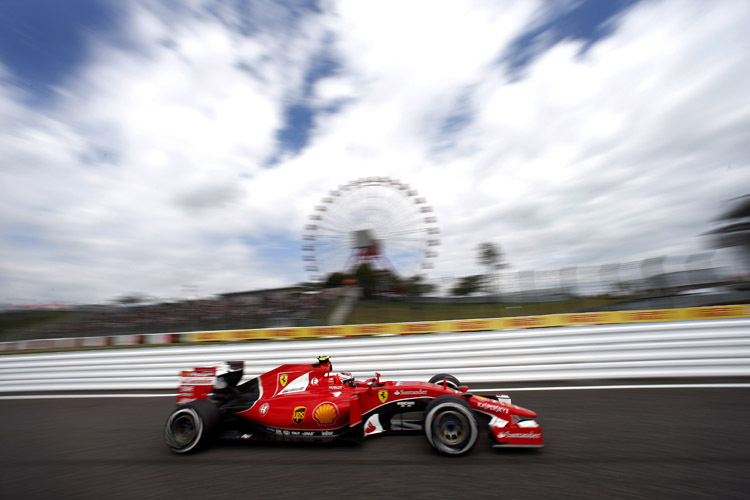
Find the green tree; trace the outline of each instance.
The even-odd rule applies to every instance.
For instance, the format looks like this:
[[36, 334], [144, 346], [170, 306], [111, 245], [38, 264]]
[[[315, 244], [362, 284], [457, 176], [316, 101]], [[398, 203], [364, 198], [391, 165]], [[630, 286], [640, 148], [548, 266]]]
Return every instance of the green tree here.
[[134, 305], [143, 303], [149, 300], [145, 295], [137, 294], [133, 294], [131, 295], [127, 295], [114, 299], [114, 302], [124, 306], [127, 305]]
[[478, 263], [487, 269], [485, 284], [488, 288], [494, 288], [495, 293], [499, 293], [498, 278], [498, 274], [499, 270], [508, 267], [504, 260], [503, 252], [500, 246], [491, 242], [482, 242], [477, 247], [477, 257]]
[[335, 272], [330, 274], [329, 274], [322, 288], [332, 288], [336, 287], [341, 286], [343, 281], [348, 277], [345, 273]]
[[451, 294], [458, 296], [466, 296], [478, 292], [482, 289], [486, 279], [486, 275], [471, 275], [460, 278], [451, 290]]
[[420, 275], [415, 275], [403, 281], [403, 287], [406, 294], [413, 296], [420, 296], [434, 292], [435, 286], [424, 281], [424, 276]]
[[386, 270], [378, 270], [376, 274], [377, 282], [377, 290], [380, 292], [403, 293], [404, 282], [398, 275]]
[[372, 268], [369, 263], [363, 263], [357, 267], [354, 275], [358, 284], [361, 288], [365, 297], [371, 297], [377, 289], [379, 280], [376, 272]]

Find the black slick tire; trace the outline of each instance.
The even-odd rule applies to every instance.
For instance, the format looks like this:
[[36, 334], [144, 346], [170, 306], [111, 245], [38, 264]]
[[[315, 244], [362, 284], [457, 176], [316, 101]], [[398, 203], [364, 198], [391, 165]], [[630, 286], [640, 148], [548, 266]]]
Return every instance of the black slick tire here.
[[449, 395], [437, 397], [427, 405], [424, 414], [424, 428], [425, 436], [430, 445], [440, 453], [447, 456], [460, 456], [469, 452], [475, 444], [479, 433], [477, 421], [469, 404], [460, 397]]
[[164, 432], [165, 441], [170, 450], [179, 454], [193, 453], [208, 446], [213, 440], [216, 434], [220, 419], [219, 409], [212, 403], [205, 400], [196, 400], [175, 408], [166, 421]]
[[438, 374], [429, 379], [429, 383], [437, 384], [441, 386], [445, 380], [447, 387], [458, 390], [457, 389], [462, 385], [457, 378], [449, 374]]

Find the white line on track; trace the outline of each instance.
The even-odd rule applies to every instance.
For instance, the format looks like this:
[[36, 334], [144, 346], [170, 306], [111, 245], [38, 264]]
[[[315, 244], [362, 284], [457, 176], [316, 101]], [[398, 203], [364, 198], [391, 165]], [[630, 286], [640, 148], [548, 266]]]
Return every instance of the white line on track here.
[[[608, 385], [574, 386], [528, 387], [486, 388], [476, 389], [470, 392], [478, 393], [526, 391], [555, 391], [578, 390], [608, 390], [631, 389], [691, 389], [714, 388], [750, 388], [750, 383], [705, 383], [703, 384], [655, 384], [633, 385]], [[138, 398], [161, 397], [176, 397], [176, 394], [115, 394], [59, 394], [37, 395], [14, 395], [0, 396], [0, 400], [59, 399], [106, 398]]]

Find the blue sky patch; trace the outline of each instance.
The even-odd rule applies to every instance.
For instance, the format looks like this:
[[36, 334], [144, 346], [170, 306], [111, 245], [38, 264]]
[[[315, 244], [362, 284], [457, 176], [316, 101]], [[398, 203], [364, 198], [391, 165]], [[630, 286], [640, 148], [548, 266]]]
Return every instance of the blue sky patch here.
[[328, 40], [324, 45], [324, 49], [311, 59], [308, 69], [304, 77], [299, 98], [286, 104], [283, 113], [283, 126], [276, 132], [277, 150], [268, 161], [267, 165], [272, 166], [286, 156], [299, 154], [307, 145], [314, 127], [316, 115], [321, 113], [328, 114], [339, 112], [342, 103], [333, 103], [321, 107], [313, 104], [315, 85], [322, 79], [334, 76], [340, 71], [341, 65], [330, 48], [332, 40]]
[[309, 138], [309, 134], [314, 125], [315, 110], [311, 107], [302, 103], [294, 103], [286, 106], [284, 110], [284, 127], [277, 132], [277, 138], [280, 149], [284, 152], [295, 154], [299, 153], [307, 145]]
[[[204, 12], [214, 17], [220, 21], [229, 29], [246, 36], [252, 36], [261, 31], [272, 33], [292, 31], [297, 27], [300, 21], [311, 15], [323, 12], [317, 0], [287, 0], [283, 2], [273, 1], [231, 0], [215, 0], [204, 6]], [[176, 9], [182, 8], [183, 4], [178, 0], [172, 0]]]
[[117, 31], [119, 11], [115, 3], [99, 0], [79, 0], [71, 1], [49, 0], [2, 0], [0, 4], [0, 61], [9, 68], [13, 75], [11, 83], [26, 90], [32, 101], [44, 103], [54, 98], [53, 86], [59, 85], [85, 62], [88, 55], [87, 37], [106, 32], [110, 37]]
[[582, 42], [581, 55], [589, 50], [594, 44], [614, 33], [613, 21], [641, 0], [583, 0], [570, 6], [551, 0], [547, 4], [543, 15], [509, 45], [501, 58], [500, 63], [507, 66], [508, 73], [517, 78], [539, 56], [559, 43], [572, 40]]
[[275, 263], [284, 263], [292, 275], [300, 267], [301, 263], [299, 240], [291, 238], [285, 235], [263, 233], [262, 238], [251, 236], [240, 237], [240, 241], [249, 248], [252, 248], [260, 262], [270, 266]]
[[456, 138], [465, 128], [471, 124], [476, 114], [476, 109], [473, 97], [473, 87], [468, 87], [459, 93], [454, 100], [447, 114], [441, 117], [436, 127], [429, 123], [431, 150], [431, 154], [439, 154], [454, 147]]

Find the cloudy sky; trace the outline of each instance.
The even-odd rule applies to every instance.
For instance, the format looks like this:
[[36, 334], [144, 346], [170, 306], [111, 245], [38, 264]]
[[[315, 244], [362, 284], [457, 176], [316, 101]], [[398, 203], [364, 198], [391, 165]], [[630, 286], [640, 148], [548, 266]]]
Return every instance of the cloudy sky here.
[[479, 273], [474, 249], [483, 240], [500, 244], [513, 271], [630, 261], [662, 255], [685, 255], [707, 249], [704, 234], [733, 198], [750, 193], [750, 3], [745, 0], [691, 1], [326, 1], [227, 1], [5, 0], [0, 3], [0, 303], [103, 302], [132, 293], [171, 298], [294, 284], [307, 278], [301, 256], [303, 229], [321, 198], [350, 180], [373, 176], [389, 177], [410, 185], [434, 208], [442, 242], [430, 278]]

